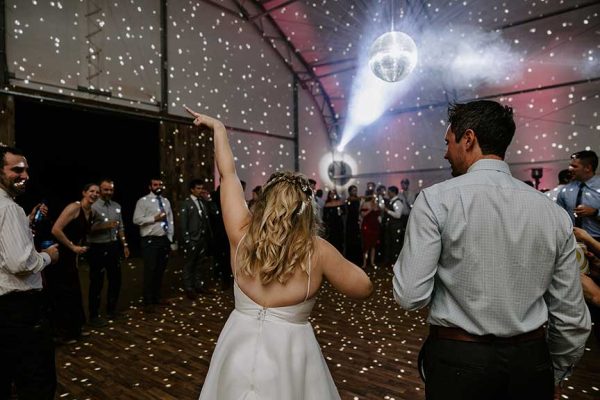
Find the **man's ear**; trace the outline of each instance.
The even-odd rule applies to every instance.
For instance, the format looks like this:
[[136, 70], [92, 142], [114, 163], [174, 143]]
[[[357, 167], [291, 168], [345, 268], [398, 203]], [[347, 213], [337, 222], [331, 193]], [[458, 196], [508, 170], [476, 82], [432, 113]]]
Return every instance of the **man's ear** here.
[[463, 139], [465, 144], [465, 149], [469, 150], [473, 149], [477, 142], [477, 138], [473, 130], [471, 129], [467, 129], [463, 135]]

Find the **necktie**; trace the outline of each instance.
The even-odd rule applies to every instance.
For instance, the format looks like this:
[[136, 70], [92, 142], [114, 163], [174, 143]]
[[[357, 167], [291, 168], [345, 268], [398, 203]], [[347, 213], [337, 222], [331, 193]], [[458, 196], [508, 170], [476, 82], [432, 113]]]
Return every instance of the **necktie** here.
[[[162, 197], [161, 196], [157, 196], [158, 205], [159, 205], [160, 212], [166, 215], [166, 213], [162, 199]], [[162, 227], [165, 232], [169, 231], [168, 230], [168, 220], [166, 217], [165, 220], [161, 222]]]
[[200, 216], [203, 216], [204, 212], [203, 206], [201, 200], [197, 198], [196, 197], [195, 202], [196, 203], [199, 213]]
[[[579, 186], [579, 190], [577, 194], [575, 205], [575, 207], [579, 206], [581, 202], [583, 190], [584, 186], [585, 188], [585, 183], [581, 182]], [[577, 227], [581, 228], [582, 224], [582, 217], [578, 216], [575, 219], [575, 227]]]

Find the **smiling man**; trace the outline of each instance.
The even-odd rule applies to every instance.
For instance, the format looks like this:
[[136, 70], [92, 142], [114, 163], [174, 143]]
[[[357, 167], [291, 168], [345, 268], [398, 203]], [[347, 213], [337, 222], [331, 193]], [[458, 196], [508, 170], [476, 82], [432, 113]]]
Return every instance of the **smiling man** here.
[[32, 233], [29, 227], [29, 220], [20, 206], [15, 203], [14, 198], [24, 192], [29, 178], [27, 161], [20, 151], [11, 147], [0, 146], [0, 158], [2, 165], [0, 172], [0, 399], [10, 398], [11, 384], [15, 384], [19, 399], [54, 399], [56, 384], [54, 349], [49, 325], [43, 311], [42, 282], [41, 272], [48, 264], [58, 261], [58, 250], [54, 245], [40, 253], [35, 250]]
[[563, 210], [543, 194], [512, 177], [508, 166], [503, 160], [515, 131], [512, 109], [491, 101], [476, 101], [465, 104], [452, 104], [449, 109], [449, 126], [445, 135], [447, 150], [445, 157], [450, 163], [454, 178], [423, 190], [416, 200], [409, 221], [403, 249], [394, 267], [393, 290], [396, 301], [405, 309], [412, 310], [429, 305], [430, 333], [420, 353], [420, 369], [424, 376], [427, 399], [504, 399], [551, 399], [561, 391], [559, 385], [582, 355], [590, 329], [590, 318], [582, 296], [571, 221]]

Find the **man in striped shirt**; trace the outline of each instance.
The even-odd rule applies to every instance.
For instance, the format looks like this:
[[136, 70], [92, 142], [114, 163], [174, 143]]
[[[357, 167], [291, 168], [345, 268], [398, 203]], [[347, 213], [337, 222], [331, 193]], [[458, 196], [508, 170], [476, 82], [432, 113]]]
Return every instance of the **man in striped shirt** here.
[[29, 177], [27, 160], [19, 150], [10, 147], [0, 146], [0, 158], [2, 165], [0, 172], [0, 354], [0, 400], [10, 396], [12, 382], [16, 387], [19, 399], [53, 399], [56, 386], [54, 347], [49, 327], [43, 311], [41, 271], [48, 265], [58, 260], [58, 250], [54, 245], [38, 253], [34, 247], [33, 237], [29, 225], [29, 220], [22, 208], [13, 199], [24, 192]]

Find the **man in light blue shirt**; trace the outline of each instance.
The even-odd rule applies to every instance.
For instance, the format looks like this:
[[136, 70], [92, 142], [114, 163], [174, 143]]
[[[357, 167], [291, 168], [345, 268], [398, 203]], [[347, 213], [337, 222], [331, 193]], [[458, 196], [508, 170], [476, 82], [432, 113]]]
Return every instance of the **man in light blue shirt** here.
[[[598, 166], [598, 157], [596, 153], [588, 150], [572, 153], [569, 168], [572, 179], [571, 183], [565, 186], [559, 193], [557, 197], [557, 203], [567, 211], [574, 225], [585, 230], [596, 240], [600, 240], [600, 176], [596, 176], [595, 173]], [[590, 303], [589, 307], [592, 319], [594, 323], [594, 334], [597, 340], [600, 341], [600, 307]], [[599, 280], [595, 279], [595, 284], [600, 284]]]
[[516, 130], [511, 109], [491, 101], [477, 101], [464, 104], [455, 104], [449, 107], [449, 125], [445, 137], [447, 148], [446, 158], [450, 163], [454, 178], [423, 190], [416, 200], [410, 216], [403, 249], [394, 267], [393, 291], [396, 301], [404, 308], [411, 310], [429, 305], [430, 334], [421, 351], [420, 360], [428, 400], [511, 399], [549, 399], [560, 392], [560, 383], [581, 356], [590, 330], [590, 318], [583, 299], [571, 222], [565, 212], [546, 196], [511, 176], [509, 166], [502, 160]]
[[598, 164], [598, 157], [595, 152], [587, 150], [572, 154], [569, 166], [569, 170], [571, 174], [572, 181], [563, 188], [559, 193], [557, 197], [557, 203], [567, 211], [574, 225], [585, 230], [598, 241], [600, 238], [600, 176], [595, 175]]

